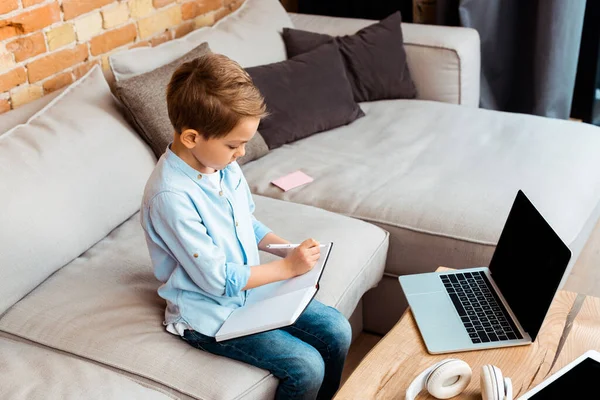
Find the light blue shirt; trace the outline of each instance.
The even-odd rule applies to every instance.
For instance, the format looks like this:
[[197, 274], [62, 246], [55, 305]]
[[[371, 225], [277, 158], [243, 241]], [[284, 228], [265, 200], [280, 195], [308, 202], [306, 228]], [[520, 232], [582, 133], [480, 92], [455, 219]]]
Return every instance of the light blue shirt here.
[[234, 162], [222, 171], [214, 172], [220, 176], [220, 187], [213, 185], [208, 177], [194, 169], [171, 151], [169, 147], [158, 162], [146, 185], [142, 203], [141, 221], [156, 277], [162, 283], [157, 293], [166, 300], [165, 325], [182, 322], [204, 335], [214, 336], [231, 313], [245, 303], [248, 291], [243, 291], [250, 277], [250, 267], [260, 263], [257, 245], [270, 230], [253, 216], [255, 206], [248, 185], [238, 164]]

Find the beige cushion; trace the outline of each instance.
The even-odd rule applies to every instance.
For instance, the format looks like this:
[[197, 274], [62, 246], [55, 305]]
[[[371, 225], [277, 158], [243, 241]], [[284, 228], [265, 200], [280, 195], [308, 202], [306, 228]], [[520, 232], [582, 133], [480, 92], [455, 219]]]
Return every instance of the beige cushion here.
[[[376, 223], [390, 231], [390, 254], [386, 271], [397, 275], [413, 272], [434, 271], [438, 266], [463, 267], [487, 265], [492, 248], [496, 244], [518, 190], [522, 188], [574, 253], [570, 268], [589, 233], [589, 223], [597, 218], [596, 209], [600, 199], [600, 128], [591, 125], [527, 115], [497, 112], [442, 103], [416, 100], [393, 100], [361, 104], [366, 116], [349, 125], [313, 136], [272, 151], [266, 156], [242, 168], [253, 193], [319, 207]], [[313, 177], [315, 182], [284, 193], [269, 181], [299, 169]]]
[[45, 400], [49, 399], [76, 400], [82, 399], [91, 400], [119, 400], [123, 399], [140, 400], [167, 400], [173, 398], [160, 392], [145, 387], [117, 373], [90, 362], [85, 361], [69, 355], [48, 349], [2, 337], [0, 341], [0, 389], [3, 399], [18, 400]]
[[149, 149], [126, 122], [115, 107], [115, 103], [100, 68], [96, 67], [58, 96], [24, 125], [19, 125], [0, 136], [0, 215], [0, 314], [54, 272], [89, 248], [139, 209], [143, 187], [154, 166], [155, 160]]
[[[137, 214], [80, 257], [59, 271], [0, 318], [0, 330], [148, 378], [159, 387], [167, 386], [198, 399], [231, 399], [235, 398], [262, 399], [273, 397], [278, 381], [266, 371], [238, 362], [194, 349], [180, 339], [166, 332], [162, 325], [165, 303], [157, 294], [158, 282], [154, 276], [139, 219]], [[322, 241], [333, 240], [335, 246], [323, 275], [317, 299], [336, 307], [349, 317], [363, 293], [378, 282], [382, 277], [387, 251], [387, 233], [372, 225], [363, 222], [309, 207], [255, 196], [257, 218], [291, 241], [299, 241], [311, 235]]]
[[[466, 105], [472, 107], [479, 107], [480, 83], [480, 39], [476, 30], [469, 28], [440, 26], [406, 23], [402, 23], [402, 29], [406, 54], [411, 77], [417, 88], [417, 99], [430, 100]], [[295, 28], [305, 30], [337, 36], [353, 34], [359, 30], [376, 22], [364, 19], [355, 19], [299, 14], [289, 14]]]
[[109, 58], [111, 68], [116, 80], [121, 80], [142, 73], [150, 71], [175, 60], [202, 43], [207, 41], [213, 52], [223, 54], [235, 60], [244, 67], [248, 67], [286, 60], [286, 55], [284, 43], [280, 33], [284, 27], [293, 27], [285, 10], [278, 0], [246, 0], [240, 8], [230, 15], [217, 22], [213, 27], [207, 27], [196, 30], [181, 38], [164, 43], [156, 47], [148, 47], [138, 48], [116, 53]]

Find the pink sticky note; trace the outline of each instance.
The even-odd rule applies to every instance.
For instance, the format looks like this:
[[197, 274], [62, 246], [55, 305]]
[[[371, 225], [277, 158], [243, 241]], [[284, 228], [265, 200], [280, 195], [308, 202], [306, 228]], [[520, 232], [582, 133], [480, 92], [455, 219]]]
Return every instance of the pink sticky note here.
[[301, 171], [297, 171], [271, 181], [271, 183], [286, 191], [311, 182], [314, 180], [312, 178]]

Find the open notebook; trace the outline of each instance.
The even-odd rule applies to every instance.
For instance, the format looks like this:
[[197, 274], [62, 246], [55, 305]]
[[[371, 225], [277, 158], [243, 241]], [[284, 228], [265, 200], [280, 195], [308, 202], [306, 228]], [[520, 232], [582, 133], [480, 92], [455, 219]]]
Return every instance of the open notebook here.
[[250, 290], [245, 305], [235, 310], [224, 323], [216, 335], [217, 342], [292, 325], [304, 311], [319, 289], [319, 281], [334, 243], [330, 242], [327, 246], [321, 249], [321, 255], [317, 263], [312, 270], [304, 274], [288, 280], [270, 283]]

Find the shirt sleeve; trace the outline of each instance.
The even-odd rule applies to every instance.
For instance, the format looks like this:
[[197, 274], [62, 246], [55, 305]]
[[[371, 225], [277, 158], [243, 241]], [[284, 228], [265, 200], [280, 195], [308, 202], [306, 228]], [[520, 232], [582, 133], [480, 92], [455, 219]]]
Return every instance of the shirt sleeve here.
[[257, 244], [269, 233], [273, 231], [264, 224], [256, 219], [254, 215], [255, 208], [255, 204], [253, 200], [252, 194], [245, 178], [242, 173], [242, 180], [243, 180], [242, 184], [244, 184], [248, 199], [249, 209], [252, 221], [254, 233]]
[[153, 228], [164, 243], [168, 251], [178, 262], [197, 286], [204, 291], [212, 295], [232, 297], [237, 295], [247, 284], [250, 274], [250, 268], [244, 265], [227, 262], [225, 252], [215, 244], [208, 234], [200, 216], [191, 201], [181, 194], [170, 192], [162, 192], [152, 199], [149, 209], [149, 217]]

